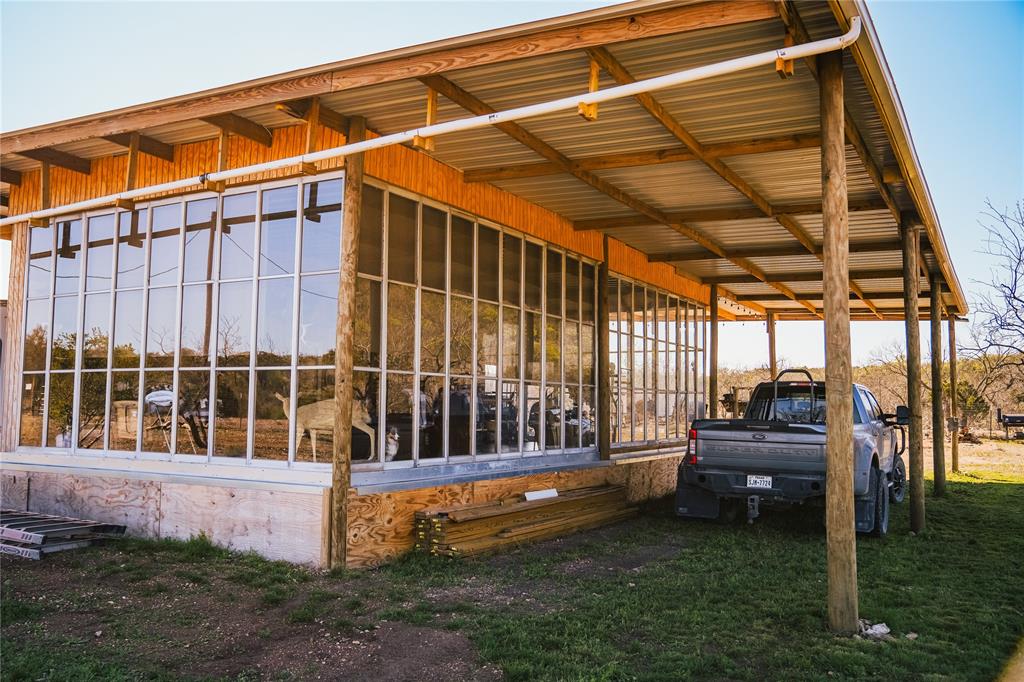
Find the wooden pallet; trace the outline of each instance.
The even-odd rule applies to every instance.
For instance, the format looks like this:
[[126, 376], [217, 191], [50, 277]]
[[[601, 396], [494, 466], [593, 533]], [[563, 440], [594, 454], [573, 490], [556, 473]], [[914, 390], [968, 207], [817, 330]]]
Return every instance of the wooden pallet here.
[[615, 485], [560, 491], [557, 497], [528, 501], [519, 496], [490, 502], [455, 507], [424, 510], [416, 513], [414, 523], [414, 546], [417, 551], [446, 556], [472, 556], [497, 551], [506, 547], [560, 536], [616, 522], [634, 516], [637, 510], [627, 503], [624, 489]]
[[36, 560], [40, 559], [46, 554], [88, 546], [95, 540], [124, 534], [126, 526], [92, 521], [13, 510], [0, 510], [0, 553]]

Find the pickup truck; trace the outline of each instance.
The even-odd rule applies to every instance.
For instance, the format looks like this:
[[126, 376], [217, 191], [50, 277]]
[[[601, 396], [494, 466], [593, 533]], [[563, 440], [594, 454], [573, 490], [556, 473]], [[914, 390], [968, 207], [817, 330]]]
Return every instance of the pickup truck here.
[[[750, 523], [759, 515], [761, 506], [793, 506], [823, 500], [825, 492], [825, 383], [815, 381], [806, 370], [784, 370], [773, 381], [761, 383], [754, 390], [742, 419], [704, 419], [694, 421], [689, 429], [687, 451], [679, 467], [676, 500], [676, 515], [694, 518], [735, 518], [744, 501]], [[883, 413], [875, 396], [865, 387], [853, 384], [854, 431], [854, 489], [857, 532], [883, 536], [888, 532], [889, 504], [903, 502], [907, 488], [906, 467], [902, 457], [906, 443], [903, 427], [910, 419], [906, 406], [898, 407], [895, 415]], [[807, 380], [783, 381], [783, 375], [802, 374]]]

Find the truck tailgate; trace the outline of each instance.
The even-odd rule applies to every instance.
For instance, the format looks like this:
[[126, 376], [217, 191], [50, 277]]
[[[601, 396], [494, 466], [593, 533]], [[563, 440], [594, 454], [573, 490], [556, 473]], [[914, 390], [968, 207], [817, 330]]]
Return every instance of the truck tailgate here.
[[813, 425], [769, 425], [733, 419], [733, 423], [704, 427], [697, 430], [697, 447], [698, 465], [707, 469], [725, 469], [741, 471], [747, 473], [820, 473], [824, 471], [825, 463], [824, 445], [825, 441], [824, 427]]

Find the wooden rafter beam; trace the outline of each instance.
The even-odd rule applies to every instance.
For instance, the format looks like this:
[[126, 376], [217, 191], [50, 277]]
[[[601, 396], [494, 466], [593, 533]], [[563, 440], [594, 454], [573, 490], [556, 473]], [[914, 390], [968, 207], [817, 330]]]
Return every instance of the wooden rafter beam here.
[[225, 113], [200, 118], [201, 120], [222, 130], [251, 140], [268, 147], [272, 146], [273, 137], [271, 132], [265, 127], [241, 116], [233, 113]]
[[20, 185], [22, 181], [22, 173], [19, 171], [5, 167], [0, 167], [0, 182], [2, 182], [14, 185]]
[[[573, 167], [572, 160], [515, 122], [502, 122], [494, 125], [501, 131], [560, 167], [591, 187], [655, 221], [667, 226], [703, 247], [720, 254], [725, 254], [722, 246], [702, 232], [685, 224], [673, 222], [665, 213], [628, 193], [591, 172]], [[476, 115], [494, 114], [495, 109], [446, 78], [434, 75], [419, 78], [424, 84], [437, 91], [456, 104]], [[729, 258], [731, 262], [760, 280], [765, 277], [764, 273], [751, 262], [740, 258]], [[781, 285], [772, 285], [783, 294], [792, 294], [788, 288]], [[795, 301], [811, 310], [810, 304], [791, 297]]]
[[[350, 118], [325, 106], [320, 102], [319, 107], [319, 123], [325, 127], [347, 135]], [[276, 104], [276, 109], [294, 118], [307, 122], [312, 108], [312, 98], [293, 100]]]
[[[760, 218], [765, 216], [762, 211], [754, 207], [737, 208], [700, 209], [687, 211], [667, 213], [672, 219], [682, 222], [719, 222]], [[647, 216], [636, 214], [575, 220], [573, 226], [576, 231], [603, 230], [630, 227], [646, 226], [654, 224]], [[776, 207], [789, 215], [817, 215], [821, 213], [821, 202], [815, 203], [793, 204]], [[849, 209], [851, 213], [885, 210], [885, 206], [880, 200], [851, 202]]]
[[[699, 142], [696, 137], [683, 127], [653, 95], [647, 92], [635, 94], [634, 99], [657, 121], [669, 132], [685, 145], [691, 152], [711, 170], [746, 197], [768, 217], [772, 217], [801, 243], [809, 253], [815, 253], [815, 245], [809, 234], [789, 215], [782, 212], [775, 207], [758, 191], [718, 157], [708, 154], [706, 147]], [[607, 71], [617, 83], [624, 85], [637, 81], [632, 74], [604, 47], [595, 47], [586, 49], [587, 54]], [[875, 308], [869, 300], [864, 301], [869, 308]], [[859, 295], [858, 290], [854, 284], [852, 290]]]
[[[762, 282], [768, 284], [799, 282], [815, 282], [822, 281], [823, 273], [819, 271], [805, 271], [804, 272], [774, 273], [767, 274], [767, 281], [750, 275], [720, 275], [703, 277], [702, 281], [706, 284], [714, 283], [721, 284], [754, 283]], [[902, 277], [902, 269], [866, 269], [864, 270], [850, 270], [849, 275], [850, 280], [895, 279]]]
[[[691, 150], [684, 146], [668, 148], [592, 156], [574, 160], [575, 166], [583, 170], [597, 170], [654, 165], [690, 161], [696, 158]], [[754, 140], [731, 142], [707, 145], [703, 147], [709, 155], [717, 158], [819, 147], [821, 137], [816, 134], [801, 134]], [[472, 169], [464, 171], [464, 181], [469, 182], [494, 182], [504, 180], [553, 175], [564, 172], [558, 165], [550, 162], [535, 163]]]
[[[138, 148], [139, 152], [170, 162], [174, 162], [174, 146], [144, 135], [138, 134]], [[120, 133], [116, 134], [103, 136], [103, 139], [125, 148], [130, 148], [132, 140], [132, 135], [138, 133]]]
[[[748, 258], [777, 257], [806, 255], [808, 251], [800, 244], [767, 244], [754, 246], [732, 248], [728, 250], [729, 255]], [[717, 260], [721, 257], [706, 250], [655, 253], [648, 256], [649, 262], [680, 262], [712, 260]], [[868, 253], [900, 251], [901, 245], [898, 240], [889, 240], [872, 242], [850, 243], [849, 247], [850, 253]], [[821, 246], [816, 246], [815, 255], [822, 255]]]
[[[739, 302], [777, 302], [790, 300], [780, 294], [768, 293], [764, 294], [737, 294], [736, 299]], [[904, 294], [901, 290], [897, 292], [871, 292], [867, 294], [874, 300], [903, 300]], [[797, 294], [810, 301], [822, 300], [823, 293], [819, 292], [806, 292]], [[921, 298], [927, 298], [927, 292], [922, 292]], [[851, 292], [851, 300], [858, 297]]]
[[65, 152], [52, 148], [40, 148], [42, 149], [27, 150], [19, 153], [20, 155], [52, 166], [56, 166], [87, 175], [91, 174], [91, 162], [87, 159]]

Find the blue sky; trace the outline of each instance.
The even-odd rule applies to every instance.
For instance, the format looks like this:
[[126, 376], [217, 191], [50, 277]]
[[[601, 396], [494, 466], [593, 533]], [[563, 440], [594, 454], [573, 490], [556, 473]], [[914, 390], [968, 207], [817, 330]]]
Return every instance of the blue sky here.
[[[1, 1], [0, 13], [0, 130], [6, 131], [129, 105], [340, 59], [612, 4], [600, 2], [376, 2], [372, 3], [188, 2], [55, 3]], [[891, 0], [871, 3], [870, 9], [903, 104], [954, 262], [968, 295], [980, 289], [975, 280], [988, 280], [990, 263], [979, 251], [981, 230], [978, 223], [986, 198], [1003, 207], [1024, 198], [1024, 2], [907, 2]], [[767, 362], [763, 323], [722, 325], [721, 363], [728, 366], [754, 366]], [[794, 364], [823, 365], [823, 341], [821, 324], [791, 322], [778, 325], [779, 354]], [[902, 323], [853, 323], [853, 362], [865, 362], [876, 348], [903, 339]], [[6, 242], [0, 242], [0, 295], [6, 295]]]

